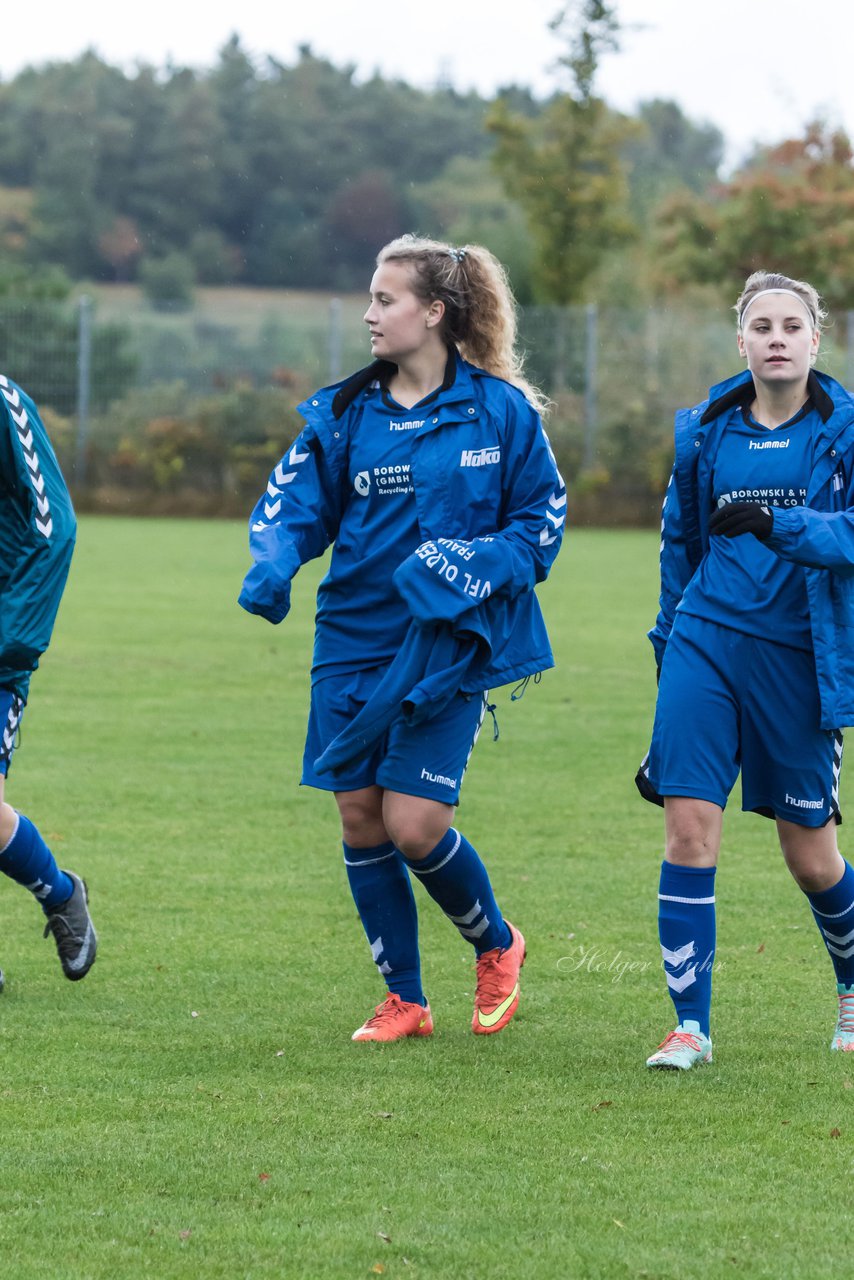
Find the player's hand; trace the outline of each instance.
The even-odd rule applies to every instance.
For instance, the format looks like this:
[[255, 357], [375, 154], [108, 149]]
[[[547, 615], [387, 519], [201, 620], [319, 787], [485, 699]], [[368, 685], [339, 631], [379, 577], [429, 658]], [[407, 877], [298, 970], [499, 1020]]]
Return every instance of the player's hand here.
[[731, 538], [750, 532], [761, 541], [765, 541], [773, 531], [773, 516], [768, 507], [748, 502], [734, 502], [725, 504], [714, 512], [709, 523], [709, 534]]

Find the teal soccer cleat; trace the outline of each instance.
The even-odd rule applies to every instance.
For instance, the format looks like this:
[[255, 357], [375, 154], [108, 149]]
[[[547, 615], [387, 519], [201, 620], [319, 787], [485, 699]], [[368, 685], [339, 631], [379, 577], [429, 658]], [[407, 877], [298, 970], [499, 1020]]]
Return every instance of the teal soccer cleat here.
[[830, 1047], [832, 1051], [854, 1051], [854, 986], [848, 986], [838, 983], [837, 988], [839, 1007], [837, 1024]]
[[667, 1035], [665, 1039], [655, 1052], [646, 1061], [646, 1067], [669, 1070], [687, 1070], [697, 1064], [711, 1063], [712, 1059], [712, 1044], [709, 1038], [702, 1033], [698, 1021], [687, 1020]]

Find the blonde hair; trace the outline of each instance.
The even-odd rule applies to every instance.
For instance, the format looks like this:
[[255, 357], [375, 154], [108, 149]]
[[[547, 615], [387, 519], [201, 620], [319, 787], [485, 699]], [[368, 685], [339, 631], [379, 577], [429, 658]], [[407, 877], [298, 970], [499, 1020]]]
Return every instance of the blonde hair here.
[[814, 331], [821, 332], [823, 322], [827, 316], [822, 300], [816, 289], [807, 282], [792, 279], [782, 274], [759, 270], [750, 275], [734, 307], [737, 317], [737, 329], [741, 334], [743, 317], [749, 305], [759, 293], [770, 291], [780, 291], [794, 294], [803, 303], [810, 315]]
[[377, 265], [390, 261], [405, 263], [411, 267], [413, 293], [426, 304], [438, 299], [444, 303], [443, 336], [457, 347], [465, 360], [516, 386], [540, 414], [546, 413], [550, 403], [543, 393], [524, 377], [522, 356], [517, 349], [516, 304], [504, 267], [488, 249], [477, 244], [458, 247], [407, 233], [385, 245], [377, 256]]

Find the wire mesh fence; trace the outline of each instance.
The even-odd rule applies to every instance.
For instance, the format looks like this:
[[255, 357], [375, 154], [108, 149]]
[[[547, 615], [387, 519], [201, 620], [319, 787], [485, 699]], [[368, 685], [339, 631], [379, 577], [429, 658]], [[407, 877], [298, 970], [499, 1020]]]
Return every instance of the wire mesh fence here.
[[[24, 387], [40, 405], [77, 496], [108, 492], [114, 506], [119, 493], [174, 495], [190, 490], [205, 511], [238, 509], [299, 428], [295, 406], [313, 387], [335, 381], [369, 361], [362, 298], [261, 294], [224, 290], [207, 295], [203, 304], [179, 313], [157, 312], [136, 299], [121, 308], [85, 297], [63, 304], [45, 300], [0, 303], [0, 370]], [[562, 465], [579, 493], [614, 490], [639, 495], [644, 516], [654, 510], [669, 467], [672, 412], [701, 398], [708, 386], [740, 368], [731, 319], [716, 312], [676, 305], [646, 309], [590, 306], [530, 307], [520, 311], [520, 334], [530, 378], [554, 400], [549, 429]], [[854, 382], [854, 313], [848, 313], [825, 337], [820, 365], [844, 382]]]

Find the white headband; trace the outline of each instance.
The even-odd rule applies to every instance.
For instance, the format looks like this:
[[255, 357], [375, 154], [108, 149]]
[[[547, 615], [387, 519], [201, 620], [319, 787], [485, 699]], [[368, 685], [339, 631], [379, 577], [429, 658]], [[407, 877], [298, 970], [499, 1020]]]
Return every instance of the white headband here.
[[747, 311], [759, 297], [769, 294], [787, 294], [796, 298], [804, 307], [807, 311], [813, 328], [817, 328], [817, 320], [811, 307], [801, 295], [792, 289], [784, 288], [768, 288], [759, 291], [751, 297], [742, 310], [739, 317], [739, 327], [743, 329], [743, 322]]

